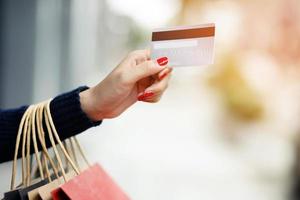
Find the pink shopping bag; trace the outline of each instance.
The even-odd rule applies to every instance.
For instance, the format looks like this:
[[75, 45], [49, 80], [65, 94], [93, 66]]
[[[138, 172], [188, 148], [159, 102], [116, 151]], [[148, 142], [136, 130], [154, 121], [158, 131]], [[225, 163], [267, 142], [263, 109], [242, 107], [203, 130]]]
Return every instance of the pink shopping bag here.
[[55, 190], [51, 192], [53, 200], [64, 200], [68, 199], [75, 200], [129, 200], [129, 198], [121, 189], [103, 169], [99, 164], [94, 164], [94, 165], [85, 170], [77, 176], [67, 182]]

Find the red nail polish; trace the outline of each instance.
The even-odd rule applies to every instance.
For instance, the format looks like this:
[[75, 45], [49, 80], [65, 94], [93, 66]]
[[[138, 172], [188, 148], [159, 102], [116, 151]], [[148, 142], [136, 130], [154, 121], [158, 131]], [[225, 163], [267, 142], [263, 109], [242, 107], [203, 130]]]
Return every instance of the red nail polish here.
[[144, 98], [147, 98], [153, 96], [155, 94], [152, 92], [145, 92], [144, 94]]
[[157, 63], [161, 66], [163, 66], [167, 64], [168, 62], [168, 58], [166, 57], [162, 57], [158, 59], [157, 58]]
[[144, 95], [139, 95], [141, 96], [138, 96], [137, 100], [138, 98], [138, 101], [143, 101], [144, 99]]
[[152, 92], [146, 92], [142, 94], [143, 95], [138, 96], [138, 101], [142, 101], [149, 97], [153, 96], [155, 94]]
[[167, 72], [165, 73], [160, 76], [159, 75], [159, 80], [161, 80], [166, 77], [169, 73], [170, 72]]

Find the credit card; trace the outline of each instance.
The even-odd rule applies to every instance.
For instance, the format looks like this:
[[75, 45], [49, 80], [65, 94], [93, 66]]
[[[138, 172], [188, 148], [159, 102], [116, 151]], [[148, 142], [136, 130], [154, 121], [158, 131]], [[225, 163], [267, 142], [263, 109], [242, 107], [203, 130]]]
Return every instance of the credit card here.
[[215, 24], [201, 24], [203, 25], [191, 26], [185, 26], [169, 28], [155, 29], [152, 34], [151, 51], [151, 58], [155, 60], [161, 57], [168, 57], [169, 62], [168, 65], [173, 67], [182, 66], [200, 66], [213, 64], [214, 58], [214, 50], [215, 28]]

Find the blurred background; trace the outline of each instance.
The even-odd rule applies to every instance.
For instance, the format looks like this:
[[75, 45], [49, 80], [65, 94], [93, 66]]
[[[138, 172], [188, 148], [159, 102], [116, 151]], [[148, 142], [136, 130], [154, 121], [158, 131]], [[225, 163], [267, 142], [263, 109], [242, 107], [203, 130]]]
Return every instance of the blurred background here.
[[[283, 200], [300, 198], [300, 7], [298, 0], [107, 0], [29, 0], [25, 1], [9, 0], [1, 0], [0, 8], [0, 107], [4, 109], [38, 102], [82, 85], [93, 86], [106, 76], [130, 50], [150, 47], [151, 30], [155, 28], [179, 25], [191, 25], [216, 22], [216, 46], [215, 65], [211, 66], [175, 68], [168, 90], [159, 104], [138, 103], [116, 119], [105, 120], [101, 126], [89, 130], [79, 136], [90, 159], [94, 162], [99, 162], [129, 195], [132, 199], [153, 200], [213, 199], [248, 200]], [[1, 194], [9, 189], [11, 162], [0, 164], [1, 179], [0, 186]]]

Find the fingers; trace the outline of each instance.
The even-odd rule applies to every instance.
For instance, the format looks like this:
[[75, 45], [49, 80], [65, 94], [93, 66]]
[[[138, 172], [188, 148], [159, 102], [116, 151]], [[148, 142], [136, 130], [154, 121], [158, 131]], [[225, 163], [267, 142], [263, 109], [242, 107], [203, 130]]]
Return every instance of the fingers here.
[[167, 68], [166, 73], [162, 76], [164, 76], [162, 79], [158, 80], [153, 84], [150, 87], [146, 88], [146, 90], [138, 95], [138, 100], [141, 101], [154, 103], [159, 101], [165, 90], [167, 89], [169, 80], [171, 76], [171, 74], [172, 68]]
[[166, 56], [162, 61], [158, 59], [158, 61], [148, 60], [139, 64], [140, 65], [135, 66], [130, 69], [129, 78], [132, 82], [136, 82], [144, 78], [157, 74], [161, 71], [165, 69], [168, 62]]
[[144, 49], [146, 50], [138, 50], [131, 52], [128, 56], [129, 58], [134, 60], [136, 64], [137, 65], [147, 60], [150, 60], [150, 50], [148, 49]]
[[158, 75], [158, 79], [161, 80], [172, 71], [172, 68], [168, 67], [164, 69], [165, 70], [160, 71]]

